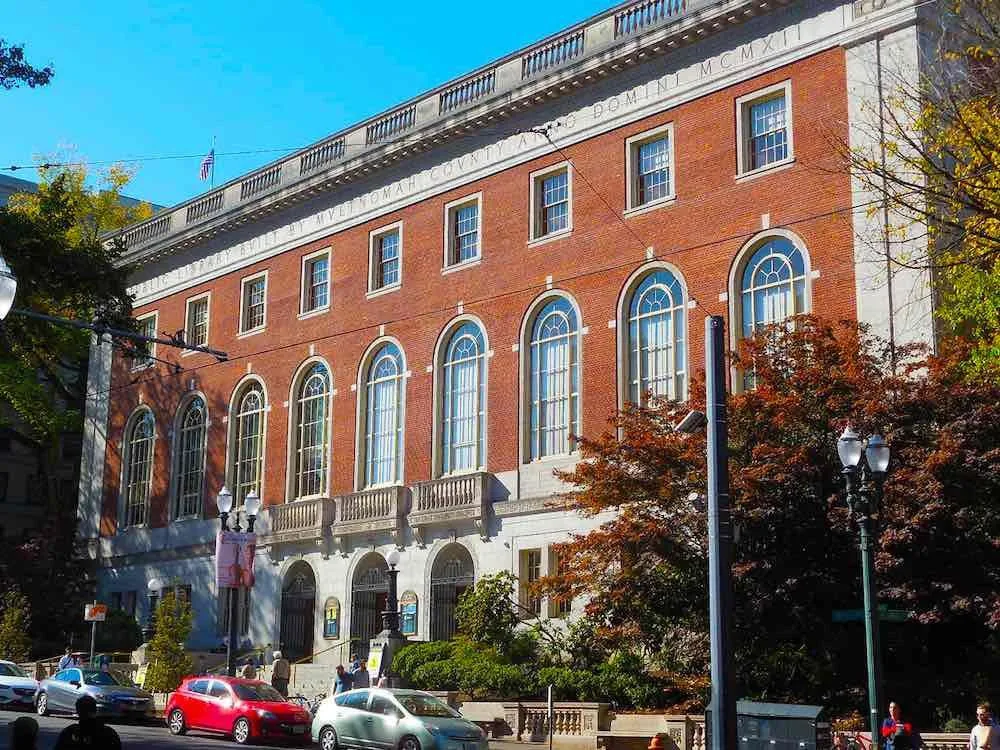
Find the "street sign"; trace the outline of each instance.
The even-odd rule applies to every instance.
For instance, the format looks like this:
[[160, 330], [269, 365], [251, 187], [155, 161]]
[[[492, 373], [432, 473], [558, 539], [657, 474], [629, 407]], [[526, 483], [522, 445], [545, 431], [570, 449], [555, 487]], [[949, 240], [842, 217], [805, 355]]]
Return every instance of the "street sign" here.
[[[859, 622], [864, 620], [864, 609], [837, 609], [832, 611], [832, 620], [835, 623], [854, 622]], [[909, 612], [904, 610], [890, 610], [887, 605], [880, 605], [879, 610], [879, 620], [885, 622], [906, 622], [909, 618]]]
[[94, 602], [96, 603], [86, 604], [84, 610], [84, 620], [87, 622], [102, 622], [106, 620], [107, 613], [108, 609], [107, 605]]

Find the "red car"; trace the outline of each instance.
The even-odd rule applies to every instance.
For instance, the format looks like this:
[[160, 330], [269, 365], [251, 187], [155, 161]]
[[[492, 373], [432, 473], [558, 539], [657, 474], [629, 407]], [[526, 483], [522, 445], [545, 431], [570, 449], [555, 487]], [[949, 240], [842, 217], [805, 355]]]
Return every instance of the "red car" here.
[[283, 698], [274, 688], [264, 682], [221, 676], [185, 677], [177, 690], [169, 694], [165, 714], [167, 725], [171, 734], [182, 735], [189, 729], [228, 734], [239, 744], [268, 739], [283, 740], [303, 745], [310, 744], [310, 731], [312, 718], [309, 712]]

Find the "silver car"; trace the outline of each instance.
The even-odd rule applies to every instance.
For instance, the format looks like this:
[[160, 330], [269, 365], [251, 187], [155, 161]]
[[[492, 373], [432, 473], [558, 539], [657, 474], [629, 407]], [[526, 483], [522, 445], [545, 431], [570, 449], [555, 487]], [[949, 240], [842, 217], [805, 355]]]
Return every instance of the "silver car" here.
[[153, 697], [151, 693], [135, 687], [110, 672], [71, 666], [40, 682], [35, 702], [36, 712], [42, 716], [52, 713], [75, 713], [76, 700], [85, 694], [95, 698], [99, 716], [145, 720], [155, 718]]
[[312, 724], [312, 738], [325, 750], [347, 747], [377, 750], [488, 750], [488, 744], [483, 731], [475, 724], [462, 718], [459, 713], [429, 693], [403, 689], [357, 689], [335, 695], [321, 704]]

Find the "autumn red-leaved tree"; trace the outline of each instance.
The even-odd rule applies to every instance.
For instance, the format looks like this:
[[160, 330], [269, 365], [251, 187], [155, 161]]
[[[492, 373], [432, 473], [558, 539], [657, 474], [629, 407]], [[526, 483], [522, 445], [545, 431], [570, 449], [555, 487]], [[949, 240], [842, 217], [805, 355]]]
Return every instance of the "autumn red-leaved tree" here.
[[[908, 622], [884, 624], [887, 694], [904, 701], [928, 723], [986, 694], [989, 676], [1000, 667], [1000, 386], [985, 379], [968, 379], [959, 353], [931, 358], [909, 351], [910, 368], [892, 376], [887, 347], [853, 323], [831, 324], [806, 316], [793, 329], [777, 328], [746, 344], [736, 365], [754, 373], [755, 388], [731, 397], [729, 414], [731, 491], [738, 537], [734, 571], [737, 606], [736, 657], [741, 695], [771, 700], [811, 701], [845, 709], [864, 705], [864, 643], [861, 622], [833, 622], [833, 610], [861, 608], [857, 531], [845, 509], [835, 439], [848, 421], [864, 432], [882, 431], [893, 447], [877, 561], [881, 602], [910, 613]], [[573, 539], [560, 550], [561, 573], [541, 582], [551, 595], [587, 596], [587, 610], [607, 644], [640, 652], [669, 682], [695, 690], [688, 700], [703, 699], [708, 663], [707, 546], [704, 514], [705, 436], [683, 436], [671, 430], [689, 407], [704, 408], [697, 384], [688, 404], [655, 403], [649, 408], [630, 407], [616, 417], [606, 435], [580, 440], [584, 460], [564, 478], [576, 487], [566, 502], [586, 515], [614, 512], [597, 530]]]

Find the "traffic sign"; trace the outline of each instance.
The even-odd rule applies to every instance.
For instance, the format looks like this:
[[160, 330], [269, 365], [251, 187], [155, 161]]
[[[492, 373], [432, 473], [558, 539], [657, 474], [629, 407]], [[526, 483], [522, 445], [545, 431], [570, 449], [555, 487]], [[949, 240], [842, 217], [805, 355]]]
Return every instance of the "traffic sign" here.
[[[832, 621], [836, 623], [853, 622], [859, 622], [864, 620], [864, 609], [837, 609], [832, 611]], [[905, 610], [897, 610], [889, 609], [888, 605], [880, 605], [879, 610], [879, 620], [886, 622], [904, 622], [909, 619], [910, 613]]]
[[107, 613], [108, 609], [107, 605], [98, 603], [85, 604], [84, 615], [84, 620], [87, 622], [102, 622], [106, 620]]

